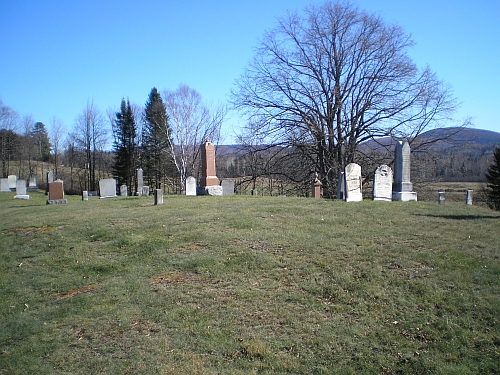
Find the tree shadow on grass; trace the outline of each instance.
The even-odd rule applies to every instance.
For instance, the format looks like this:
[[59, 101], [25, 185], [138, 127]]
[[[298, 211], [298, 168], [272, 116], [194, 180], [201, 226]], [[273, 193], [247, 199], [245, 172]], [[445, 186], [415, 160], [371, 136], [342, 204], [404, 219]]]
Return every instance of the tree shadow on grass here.
[[422, 216], [440, 218], [448, 219], [453, 220], [469, 220], [488, 219], [500, 219], [500, 215], [495, 216], [491, 215], [443, 215], [421, 214], [415, 214], [415, 216]]

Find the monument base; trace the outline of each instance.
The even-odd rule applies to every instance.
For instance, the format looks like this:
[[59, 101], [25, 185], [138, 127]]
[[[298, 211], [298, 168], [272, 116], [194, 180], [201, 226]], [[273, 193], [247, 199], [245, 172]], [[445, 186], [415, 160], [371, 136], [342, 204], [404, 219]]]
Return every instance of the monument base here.
[[100, 196], [100, 199], [112, 198], [116, 198], [119, 196], [115, 195], [107, 195], [105, 196]]
[[373, 197], [373, 200], [376, 201], [389, 201], [389, 202], [393, 200], [394, 200], [394, 198], [390, 199], [392, 198], [384, 197]]
[[67, 199], [58, 199], [56, 200], [47, 200], [47, 204], [67, 204]]
[[392, 195], [392, 201], [402, 201], [406, 202], [411, 201], [417, 201], [417, 193], [415, 192], [393, 192]]
[[30, 196], [28, 195], [18, 195], [14, 196], [14, 199], [20, 199], [29, 200], [30, 198]]
[[199, 195], [204, 195], [219, 196], [223, 196], [223, 190], [222, 186], [218, 185], [218, 186], [204, 186], [199, 187], [198, 191]]

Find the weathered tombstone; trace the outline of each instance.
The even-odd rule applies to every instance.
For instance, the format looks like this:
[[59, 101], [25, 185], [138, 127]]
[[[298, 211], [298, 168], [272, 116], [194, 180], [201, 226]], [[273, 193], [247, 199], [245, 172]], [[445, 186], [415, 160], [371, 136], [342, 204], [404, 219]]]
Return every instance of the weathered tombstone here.
[[52, 170], [50, 170], [46, 172], [46, 194], [48, 194], [49, 184], [53, 182], [54, 182], [54, 175]]
[[8, 178], [2, 178], [0, 181], [0, 191], [3, 192], [10, 192], [9, 186], [9, 182]]
[[321, 196], [321, 188], [322, 184], [318, 177], [318, 173], [316, 171], [315, 176], [315, 177], [312, 182], [312, 197], [315, 198], [320, 198]]
[[186, 196], [196, 196], [196, 191], [197, 187], [196, 185], [196, 181], [195, 177], [191, 176], [190, 176], [186, 178], [185, 187], [185, 192]]
[[136, 195], [138, 196], [142, 196], [143, 190], [143, 170], [144, 169], [140, 168], [138, 170], [137, 168], [136, 185], [137, 185], [136, 190]]
[[116, 192], [116, 180], [112, 178], [107, 178], [109, 179], [101, 179], [99, 182], [100, 199], [106, 198], [108, 198], [117, 197]]
[[258, 196], [258, 190], [256, 189], [251, 189], [251, 195], [254, 196]]
[[128, 189], [127, 185], [123, 184], [120, 187], [120, 196], [128, 196]]
[[163, 190], [161, 189], [155, 189], [154, 192], [154, 205], [162, 205], [163, 203]]
[[345, 187], [344, 172], [340, 172], [339, 174], [337, 188], [336, 198], [339, 199], [343, 200], [345, 196]]
[[67, 203], [67, 199], [64, 198], [64, 190], [63, 181], [58, 179], [56, 181], [49, 183], [48, 188], [49, 200], [48, 198], [47, 204], [63, 204]]
[[16, 183], [16, 194], [14, 197], [14, 199], [30, 199], [30, 196], [26, 194], [27, 187], [26, 180], [17, 180]]
[[467, 190], [466, 195], [466, 204], [468, 205], [472, 205], [473, 203], [472, 204], [473, 198], [473, 190], [469, 190], [471, 189]]
[[392, 201], [392, 192], [393, 176], [392, 169], [386, 165], [382, 165], [377, 167], [374, 173], [373, 186], [372, 194], [373, 200], [382, 201]]
[[348, 202], [358, 201], [362, 201], [362, 188], [361, 171], [361, 167], [355, 163], [351, 163], [346, 166], [344, 170], [345, 190], [345, 201]]
[[149, 196], [150, 192], [150, 187], [148, 186], [143, 186], [142, 192], [142, 196]]
[[206, 195], [223, 196], [222, 186], [219, 185], [219, 180], [216, 175], [215, 154], [215, 147], [210, 141], [206, 141], [201, 147], [202, 163], [202, 176], [200, 182], [200, 192]]
[[234, 181], [230, 180], [222, 180], [221, 183], [221, 185], [223, 193], [224, 196], [229, 195], [234, 195], [235, 186]]
[[398, 141], [396, 144], [394, 170], [394, 178], [392, 198], [393, 201], [417, 201], [417, 193], [412, 191], [414, 187], [410, 181], [410, 163], [411, 151], [408, 142], [404, 141]]
[[445, 192], [443, 191], [439, 191], [438, 194], [438, 204], [444, 204], [445, 202]]
[[88, 201], [88, 197], [89, 197], [88, 191], [82, 191], [82, 201]]
[[8, 177], [9, 189], [13, 190], [17, 189], [17, 176], [15, 175], [9, 175]]
[[28, 190], [29, 190], [33, 191], [38, 189], [37, 180], [36, 174], [32, 173], [30, 173], [28, 183]]

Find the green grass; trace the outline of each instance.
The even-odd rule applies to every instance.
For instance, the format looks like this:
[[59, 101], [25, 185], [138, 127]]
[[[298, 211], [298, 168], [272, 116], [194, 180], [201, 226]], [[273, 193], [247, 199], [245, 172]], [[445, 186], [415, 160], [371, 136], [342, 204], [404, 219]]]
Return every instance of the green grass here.
[[0, 374], [436, 374], [473, 374], [500, 373], [500, 213], [462, 203], [344, 202], [316, 199], [238, 196], [226, 197], [165, 196], [163, 206], [154, 206], [152, 196], [83, 201], [71, 195], [67, 205], [46, 205], [43, 193], [32, 193], [29, 201], [13, 200], [13, 193], [1, 193], [0, 202]]

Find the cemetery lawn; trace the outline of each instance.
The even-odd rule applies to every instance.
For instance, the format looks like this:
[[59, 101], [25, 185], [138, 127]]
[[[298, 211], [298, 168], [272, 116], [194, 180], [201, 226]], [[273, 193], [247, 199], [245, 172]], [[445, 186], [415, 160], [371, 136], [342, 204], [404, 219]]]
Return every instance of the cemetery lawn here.
[[80, 197], [68, 196], [68, 205], [46, 205], [46, 195], [30, 192], [30, 201], [13, 200], [14, 193], [0, 193], [0, 374], [463, 374], [500, 373], [500, 213], [463, 203], [345, 202], [319, 199], [239, 196], [221, 197], [165, 196], [163, 206], [154, 206], [152, 197], [99, 199], [93, 196], [83, 203]]

